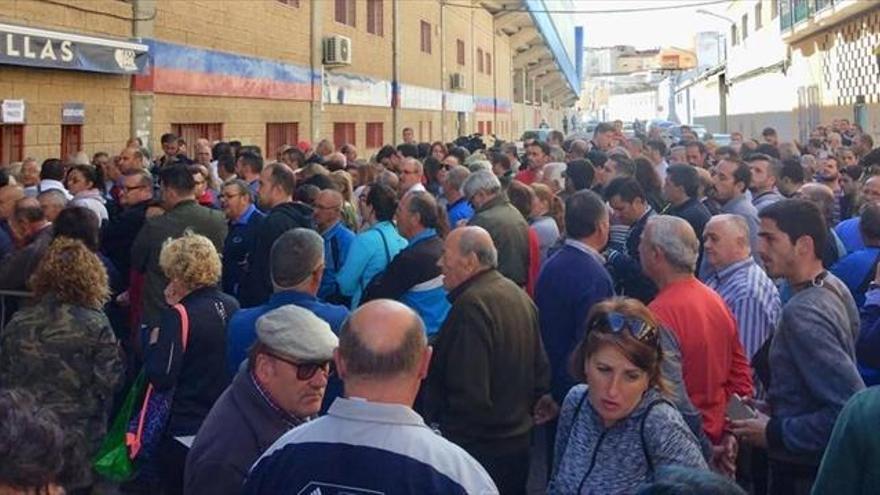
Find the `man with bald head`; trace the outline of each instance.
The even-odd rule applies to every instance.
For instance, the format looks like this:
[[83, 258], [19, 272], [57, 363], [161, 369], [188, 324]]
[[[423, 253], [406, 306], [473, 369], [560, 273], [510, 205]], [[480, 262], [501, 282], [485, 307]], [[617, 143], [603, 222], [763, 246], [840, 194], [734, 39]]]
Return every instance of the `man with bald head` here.
[[847, 252], [842, 242], [834, 231], [834, 225], [833, 220], [836, 201], [835, 194], [831, 188], [824, 184], [816, 182], [804, 184], [796, 193], [795, 197], [809, 201], [817, 206], [822, 214], [828, 227], [828, 235], [827, 242], [823, 245], [822, 258], [823, 266], [827, 269], [834, 265], [837, 261], [845, 256]]
[[778, 290], [766, 273], [754, 260], [751, 254], [748, 225], [744, 219], [737, 215], [723, 214], [711, 218], [704, 229], [703, 253], [713, 273], [703, 282], [719, 294], [736, 319], [739, 337], [746, 355], [750, 360], [770, 336], [777, 325], [782, 312], [782, 305]]
[[542, 424], [554, 418], [558, 409], [550, 396], [550, 366], [540, 338], [537, 312], [529, 296], [513, 282], [499, 273], [497, 251], [488, 232], [481, 227], [471, 226], [454, 229], [446, 238], [440, 264], [452, 306], [433, 343], [435, 351], [425, 389], [426, 416], [429, 422], [437, 424], [444, 437], [462, 446], [487, 469], [502, 493], [524, 493], [529, 464], [529, 437], [534, 423]]
[[324, 189], [318, 193], [314, 205], [314, 217], [317, 228], [324, 241], [324, 260], [325, 264], [324, 273], [318, 293], [319, 298], [345, 305], [350, 305], [350, 299], [342, 295], [336, 281], [336, 275], [343, 265], [355, 235], [345, 224], [342, 220], [342, 210], [344, 199], [341, 193], [333, 189]]
[[584, 141], [579, 139], [571, 142], [568, 153], [567, 161], [577, 160], [586, 158], [586, 155], [589, 150], [589, 145]]
[[346, 395], [335, 400], [326, 415], [288, 432], [273, 444], [253, 468], [244, 487], [243, 494], [320, 493], [322, 488], [334, 493], [342, 486], [352, 493], [387, 493], [404, 492], [426, 494], [471, 493], [499, 493], [484, 469], [465, 451], [432, 431], [425, 422], [412, 408], [422, 380], [427, 374], [432, 355], [421, 320], [410, 308], [398, 302], [381, 299], [366, 303], [353, 313], [343, 326], [334, 358], [339, 376], [345, 384]]

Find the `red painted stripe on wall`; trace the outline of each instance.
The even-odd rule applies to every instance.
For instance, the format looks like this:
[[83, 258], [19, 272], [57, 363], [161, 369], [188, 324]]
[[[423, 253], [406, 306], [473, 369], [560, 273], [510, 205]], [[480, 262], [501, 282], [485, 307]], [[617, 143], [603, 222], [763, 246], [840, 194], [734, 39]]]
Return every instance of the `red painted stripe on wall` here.
[[152, 73], [146, 76], [138, 76], [135, 81], [135, 90], [149, 91], [151, 86], [152, 91], [158, 93], [236, 97], [287, 100], [299, 100], [310, 101], [314, 93], [316, 99], [320, 97], [320, 87], [315, 87], [313, 92], [312, 84], [304, 83], [291, 83], [262, 79], [247, 78], [227, 75], [205, 73], [157, 67], [152, 67]]

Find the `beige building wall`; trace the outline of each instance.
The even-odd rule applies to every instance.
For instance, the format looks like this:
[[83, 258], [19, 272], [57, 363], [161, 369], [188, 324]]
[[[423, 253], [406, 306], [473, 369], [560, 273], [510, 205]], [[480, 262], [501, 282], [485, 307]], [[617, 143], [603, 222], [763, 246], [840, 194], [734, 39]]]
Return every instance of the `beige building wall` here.
[[[51, 69], [42, 69], [5, 65], [0, 67], [0, 99], [24, 99], [26, 109], [26, 123], [24, 131], [24, 155], [41, 160], [60, 157], [60, 150], [63, 103], [84, 103], [85, 119], [82, 129], [82, 149], [88, 154], [105, 150], [117, 152], [128, 137], [130, 114], [129, 96], [130, 78], [125, 76]], [[124, 39], [131, 37], [131, 22], [124, 19], [131, 16], [131, 7], [127, 3], [110, 0], [95, 0], [88, 8], [96, 12], [86, 12], [59, 4], [28, 0], [0, 1], [0, 21], [48, 29]]]

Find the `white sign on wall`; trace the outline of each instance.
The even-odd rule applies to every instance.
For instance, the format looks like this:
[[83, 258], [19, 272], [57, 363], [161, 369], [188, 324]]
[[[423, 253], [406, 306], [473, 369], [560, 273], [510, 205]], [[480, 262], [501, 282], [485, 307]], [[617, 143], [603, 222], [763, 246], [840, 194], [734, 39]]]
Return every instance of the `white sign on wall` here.
[[25, 101], [20, 99], [18, 100], [3, 100], [0, 106], [0, 119], [3, 123], [18, 124], [24, 123], [25, 119]]

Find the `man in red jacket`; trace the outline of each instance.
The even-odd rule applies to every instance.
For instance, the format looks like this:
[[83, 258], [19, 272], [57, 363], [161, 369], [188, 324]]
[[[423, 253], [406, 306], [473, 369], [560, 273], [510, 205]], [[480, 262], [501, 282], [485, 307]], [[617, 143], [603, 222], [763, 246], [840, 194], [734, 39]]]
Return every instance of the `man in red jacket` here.
[[644, 272], [656, 283], [660, 291], [649, 307], [655, 315], [678, 339], [682, 356], [683, 378], [690, 399], [701, 412], [704, 431], [716, 448], [716, 460], [729, 470], [735, 469], [735, 441], [731, 435], [724, 433], [725, 414], [728, 400], [734, 393], [745, 397], [753, 395], [752, 373], [738, 336], [735, 320], [720, 296], [693, 276], [700, 244], [691, 226], [683, 219], [666, 215], [657, 215], [648, 220], [639, 245], [640, 257]]

